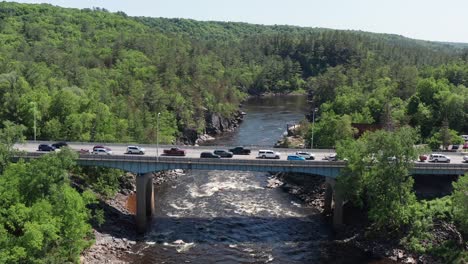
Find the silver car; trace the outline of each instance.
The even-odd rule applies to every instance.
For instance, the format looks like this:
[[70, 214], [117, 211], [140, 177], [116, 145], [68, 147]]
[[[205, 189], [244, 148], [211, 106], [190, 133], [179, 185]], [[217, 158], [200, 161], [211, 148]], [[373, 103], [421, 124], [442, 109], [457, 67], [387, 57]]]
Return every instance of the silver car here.
[[304, 158], [307, 160], [315, 160], [315, 155], [311, 153], [307, 152], [296, 152], [296, 155]]
[[138, 154], [143, 155], [145, 153], [145, 149], [141, 147], [137, 146], [128, 146], [127, 149], [126, 154]]
[[104, 148], [94, 148], [94, 149], [92, 153], [92, 154], [99, 155], [112, 155], [112, 151]]

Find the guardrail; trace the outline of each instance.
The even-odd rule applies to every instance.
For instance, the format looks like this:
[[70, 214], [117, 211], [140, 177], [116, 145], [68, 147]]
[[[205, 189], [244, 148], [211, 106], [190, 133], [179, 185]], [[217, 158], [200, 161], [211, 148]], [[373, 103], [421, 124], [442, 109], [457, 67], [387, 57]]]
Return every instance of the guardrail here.
[[[120, 161], [124, 162], [133, 161], [155, 163], [153, 162], [166, 163], [181, 163], [185, 164], [189, 163], [206, 164], [233, 165], [247, 165], [280, 166], [292, 166], [290, 165], [305, 167], [345, 167], [346, 161], [295, 161], [266, 159], [255, 159], [251, 160], [245, 159], [222, 159], [200, 158], [178, 157], [170, 157], [162, 156], [158, 157], [152, 156], [124, 155], [104, 155], [82, 154], [79, 156], [79, 160], [97, 160]], [[468, 163], [427, 163], [415, 162], [414, 167], [416, 169], [425, 169], [448, 170], [459, 169], [468, 171]], [[26, 159], [39, 157], [48, 153], [36, 152], [22, 152], [14, 156], [17, 158], [22, 158]]]
[[[188, 164], [186, 163], [208, 164], [231, 165], [252, 165], [285, 166], [294, 165], [304, 167], [344, 167], [345, 162], [339, 161], [335, 162], [323, 161], [291, 161], [285, 160], [263, 159], [256, 159], [252, 160], [242, 159], [223, 159], [176, 157], [169, 157], [161, 156], [158, 158], [154, 156], [123, 155], [104, 155], [80, 154], [78, 160], [96, 160], [119, 161], [125, 162], [132, 161], [145, 162], [174, 163], [181, 163]], [[24, 152], [14, 156], [17, 158], [22, 158], [27, 159], [36, 158], [49, 153], [33, 152]]]

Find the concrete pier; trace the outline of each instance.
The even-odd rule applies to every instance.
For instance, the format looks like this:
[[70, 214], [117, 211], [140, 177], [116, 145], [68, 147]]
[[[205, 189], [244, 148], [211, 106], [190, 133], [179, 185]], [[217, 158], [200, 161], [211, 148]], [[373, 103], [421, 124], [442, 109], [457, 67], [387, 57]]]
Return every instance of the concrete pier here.
[[142, 233], [146, 232], [148, 220], [150, 220], [154, 214], [155, 209], [154, 192], [153, 181], [153, 177], [152, 173], [147, 173], [145, 174], [138, 174], [136, 178], [136, 195], [137, 197], [136, 202], [137, 206], [136, 215], [136, 225], [138, 233]]
[[329, 214], [333, 211], [333, 225], [336, 229], [343, 225], [343, 205], [344, 203], [342, 195], [336, 190], [336, 179], [326, 177], [326, 182], [325, 199], [324, 204], [324, 214]]
[[324, 205], [324, 214], [327, 215], [331, 213], [332, 211], [333, 193], [335, 181], [334, 180], [327, 177], [326, 180], [326, 185]]

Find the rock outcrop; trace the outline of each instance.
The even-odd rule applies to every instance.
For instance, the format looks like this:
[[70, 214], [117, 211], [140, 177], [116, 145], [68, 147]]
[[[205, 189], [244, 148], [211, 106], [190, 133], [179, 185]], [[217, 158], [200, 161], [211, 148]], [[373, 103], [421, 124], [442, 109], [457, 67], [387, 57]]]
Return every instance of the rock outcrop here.
[[201, 134], [194, 129], [190, 128], [183, 128], [182, 135], [178, 138], [176, 143], [179, 144], [193, 145], [202, 142], [206, 141], [213, 140], [215, 136], [227, 132], [231, 132], [235, 130], [243, 120], [244, 113], [238, 110], [233, 117], [229, 118], [223, 117], [220, 113], [215, 113], [207, 112], [205, 116], [205, 125], [206, 123], [205, 133]]
[[230, 132], [237, 128], [240, 122], [242, 121], [243, 117], [242, 113], [243, 112], [237, 111], [233, 118], [226, 118], [222, 116], [218, 113], [206, 113], [205, 117], [206, 127], [206, 134], [213, 136], [216, 135], [220, 134], [224, 132]]

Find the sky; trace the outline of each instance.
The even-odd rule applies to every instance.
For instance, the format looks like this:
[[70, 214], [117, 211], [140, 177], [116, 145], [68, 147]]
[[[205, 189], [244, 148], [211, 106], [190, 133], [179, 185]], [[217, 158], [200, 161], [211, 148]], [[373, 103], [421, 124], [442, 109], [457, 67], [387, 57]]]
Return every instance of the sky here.
[[222, 21], [243, 22], [268, 25], [291, 25], [307, 27], [319, 27], [337, 29], [347, 29], [396, 34], [416, 39], [468, 43], [468, 0], [462, 0], [232, 0], [228, 1], [222, 0], [19, 0], [14, 2], [31, 3], [45, 3], [65, 7], [84, 8], [101, 7], [113, 12], [122, 11], [131, 16], [163, 17], [168, 18], [187, 18], [204, 21]]

